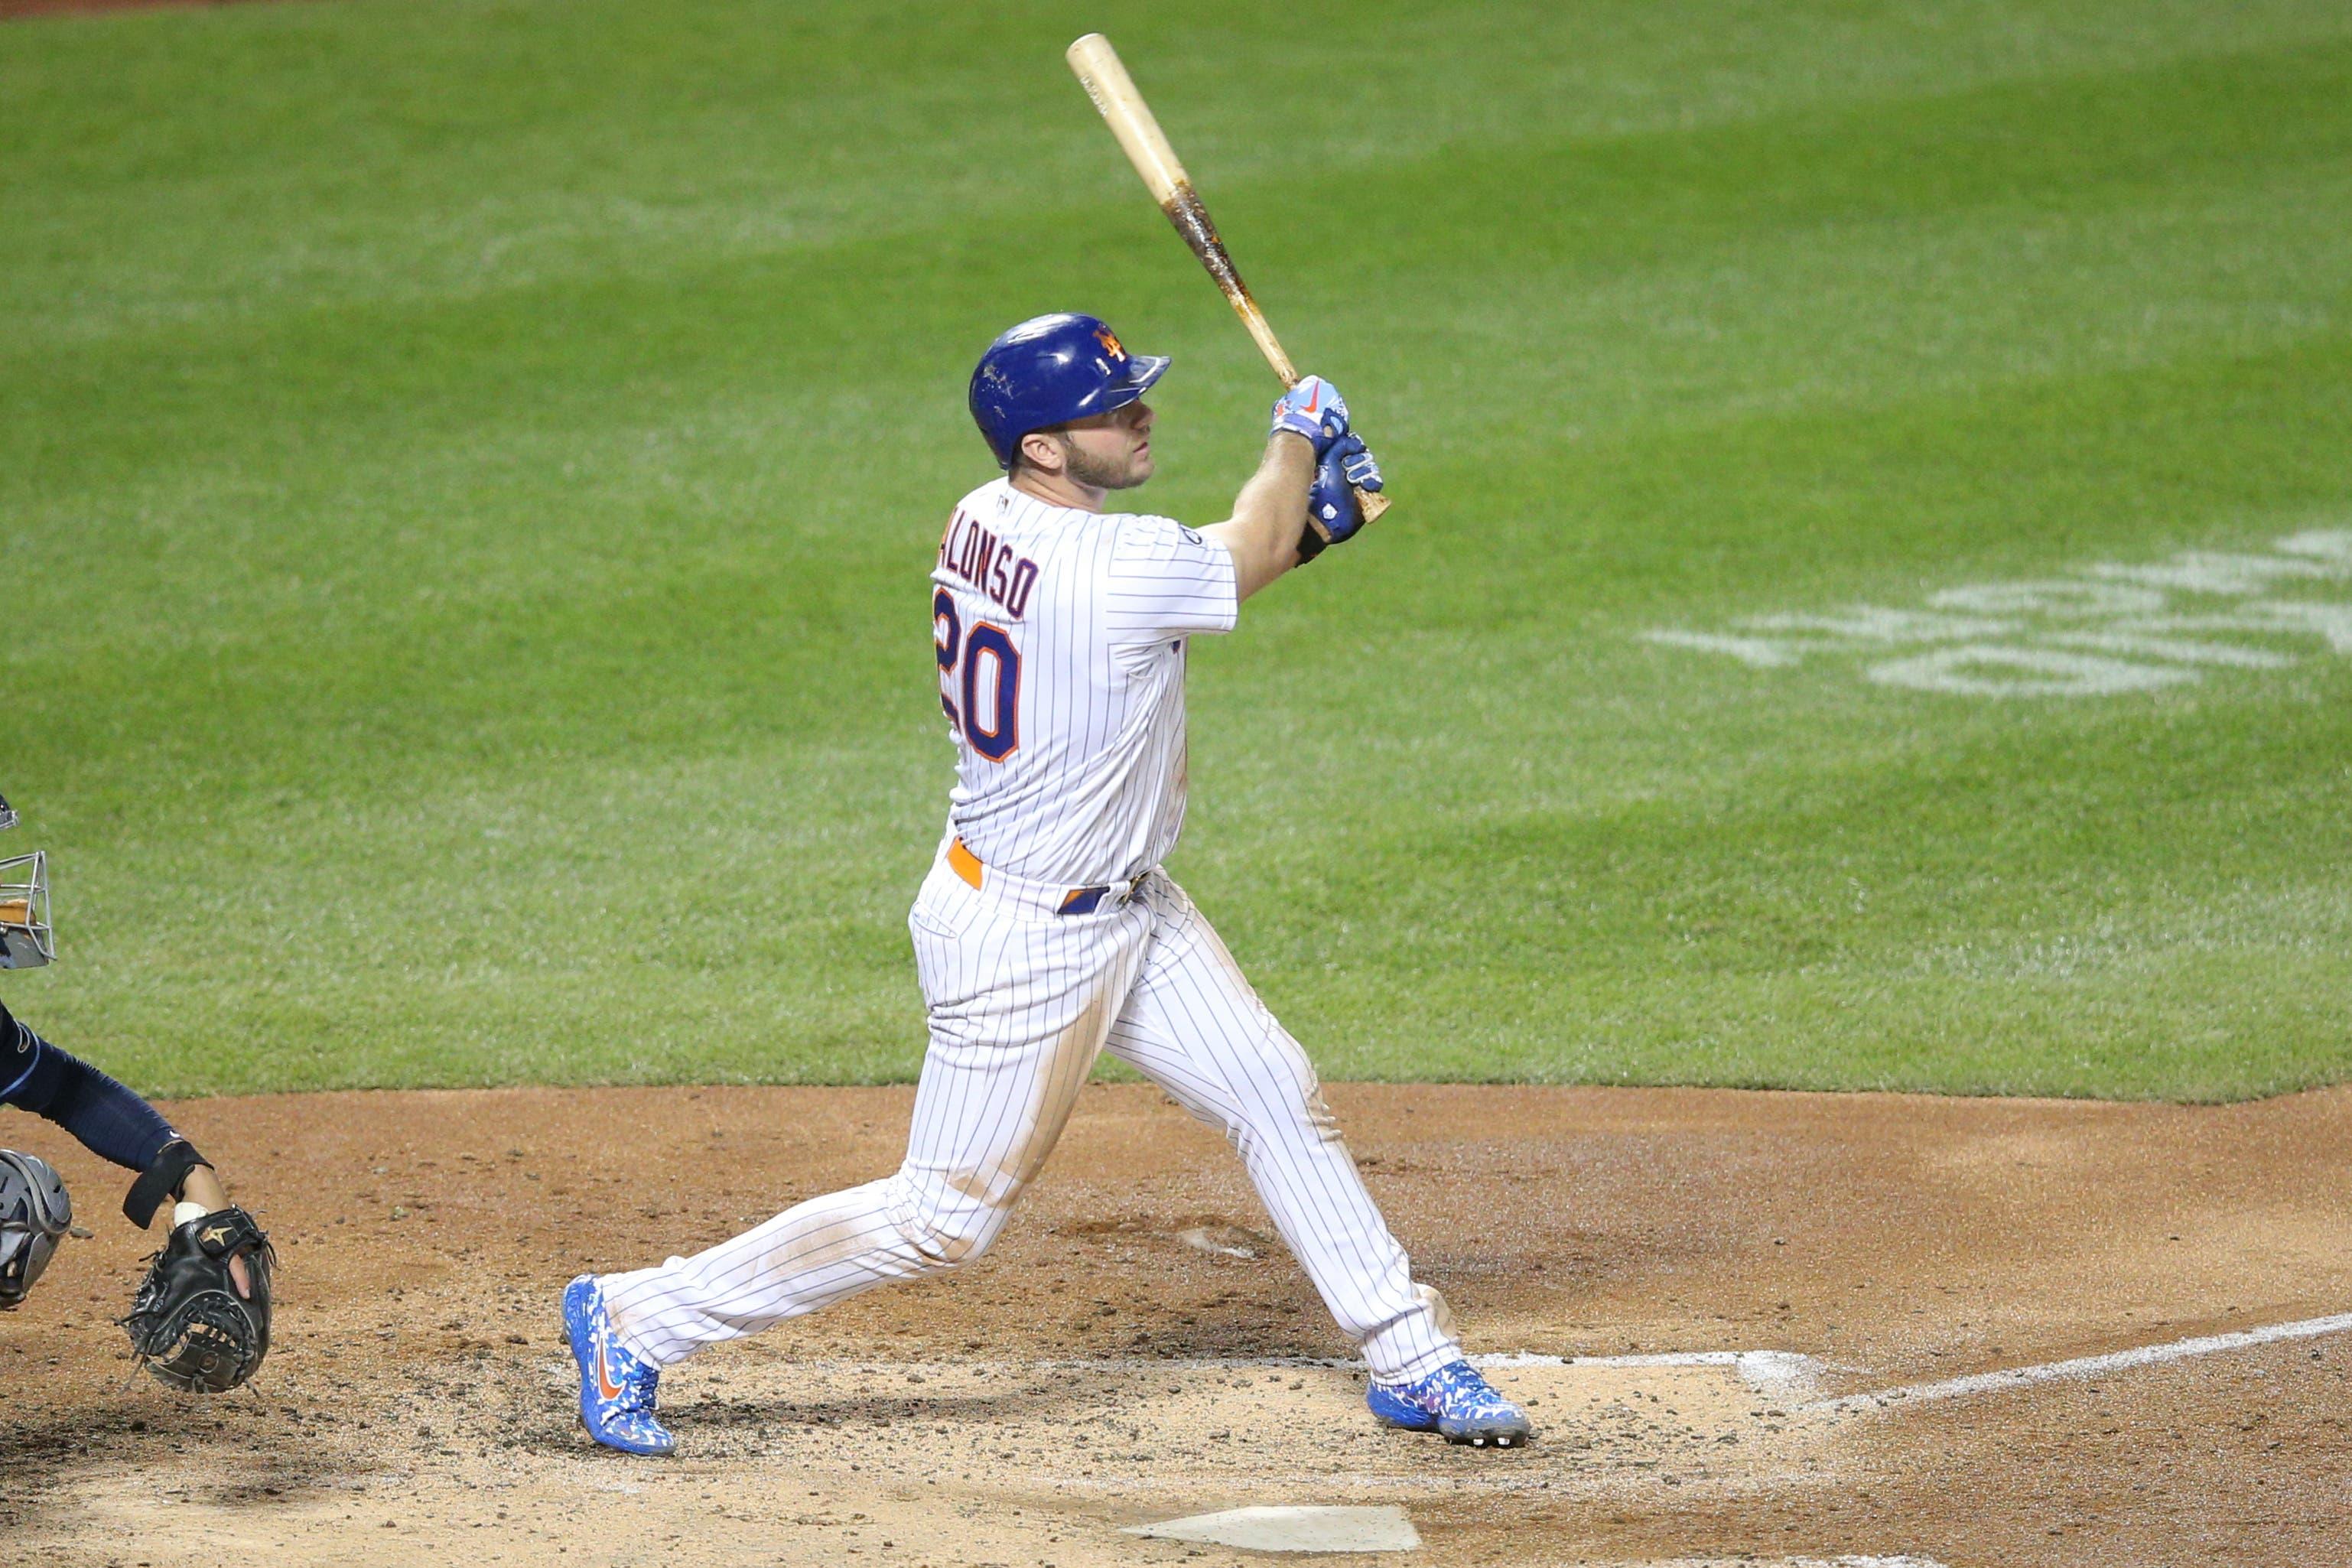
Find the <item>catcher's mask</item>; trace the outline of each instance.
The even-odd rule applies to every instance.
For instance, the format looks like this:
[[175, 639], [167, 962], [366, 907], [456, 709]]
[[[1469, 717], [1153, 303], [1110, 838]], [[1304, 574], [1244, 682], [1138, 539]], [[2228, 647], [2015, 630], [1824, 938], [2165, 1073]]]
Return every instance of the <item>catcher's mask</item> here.
[[[50, 963], [55, 956], [45, 852], [37, 850], [27, 855], [0, 858], [0, 969], [31, 968]], [[0, 796], [0, 831], [15, 826], [18, 817]]]
[[60, 1239], [71, 1225], [70, 1201], [62, 1179], [47, 1163], [38, 1157], [0, 1149], [0, 1311], [16, 1307], [41, 1275]]

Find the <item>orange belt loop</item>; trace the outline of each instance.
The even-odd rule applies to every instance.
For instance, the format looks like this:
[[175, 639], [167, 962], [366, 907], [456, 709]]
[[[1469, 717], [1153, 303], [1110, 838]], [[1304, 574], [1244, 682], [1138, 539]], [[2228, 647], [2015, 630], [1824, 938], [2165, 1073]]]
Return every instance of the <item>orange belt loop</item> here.
[[951, 842], [948, 857], [951, 868], [976, 891], [982, 888], [983, 869], [982, 864], [959, 837]]

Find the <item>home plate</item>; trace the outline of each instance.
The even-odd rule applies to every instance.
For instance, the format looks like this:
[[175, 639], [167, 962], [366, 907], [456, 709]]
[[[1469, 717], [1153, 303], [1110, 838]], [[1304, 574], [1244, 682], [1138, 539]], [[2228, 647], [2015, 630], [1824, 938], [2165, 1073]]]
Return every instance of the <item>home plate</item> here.
[[1421, 1546], [1419, 1534], [1402, 1508], [1395, 1506], [1255, 1506], [1186, 1517], [1154, 1524], [1128, 1527], [1127, 1533], [1265, 1552], [1342, 1552], [1411, 1551]]
[[1630, 1565], [1630, 1568], [1945, 1568], [1934, 1559], [1910, 1554], [1885, 1555], [1843, 1554], [1833, 1557], [1803, 1556], [1766, 1560], [1749, 1556], [1732, 1558], [1682, 1558]]

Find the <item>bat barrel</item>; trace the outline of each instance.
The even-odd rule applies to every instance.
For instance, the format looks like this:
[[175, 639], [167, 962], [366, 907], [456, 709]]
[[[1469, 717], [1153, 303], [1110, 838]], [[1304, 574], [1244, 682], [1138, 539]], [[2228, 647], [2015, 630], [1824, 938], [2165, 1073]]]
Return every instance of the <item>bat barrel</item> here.
[[1066, 52], [1067, 61], [1156, 199], [1166, 205], [1181, 186], [1190, 188], [1189, 177], [1110, 42], [1101, 34], [1088, 34], [1074, 42]]
[[[1241, 276], [1183, 167], [1110, 42], [1101, 34], [1087, 34], [1068, 46], [1065, 58], [1163, 212], [1231, 302], [1272, 369], [1286, 388], [1300, 378]], [[1390, 504], [1384, 495], [1359, 490], [1356, 495], [1367, 522], [1378, 517]]]
[[1297, 382], [1298, 374], [1254, 299], [1183, 166], [1110, 42], [1101, 34], [1088, 34], [1075, 41], [1066, 52], [1066, 60], [1171, 223], [1229, 300], [1272, 368], [1286, 387]]

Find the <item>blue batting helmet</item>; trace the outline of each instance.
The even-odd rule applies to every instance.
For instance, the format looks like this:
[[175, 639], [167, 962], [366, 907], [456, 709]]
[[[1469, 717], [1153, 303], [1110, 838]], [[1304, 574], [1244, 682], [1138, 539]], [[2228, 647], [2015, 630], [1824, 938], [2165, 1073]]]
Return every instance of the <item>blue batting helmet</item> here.
[[1010, 470], [1024, 435], [1133, 404], [1163, 374], [1171, 363], [1168, 357], [1130, 354], [1106, 323], [1089, 314], [1055, 313], [1026, 321], [998, 336], [981, 358], [970, 383], [969, 404], [973, 418], [1003, 467]]

